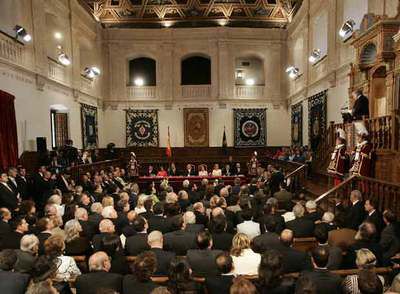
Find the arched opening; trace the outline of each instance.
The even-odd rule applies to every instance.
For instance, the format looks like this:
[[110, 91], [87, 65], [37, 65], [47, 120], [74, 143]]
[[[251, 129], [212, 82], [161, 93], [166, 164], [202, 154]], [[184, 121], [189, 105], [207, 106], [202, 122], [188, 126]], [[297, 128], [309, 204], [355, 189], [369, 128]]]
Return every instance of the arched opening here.
[[129, 61], [129, 77], [128, 86], [156, 86], [156, 62], [153, 58], [141, 57], [140, 58], [136, 58]]
[[257, 57], [240, 57], [236, 58], [235, 65], [235, 84], [238, 86], [262, 86], [265, 84], [264, 69], [264, 63], [262, 59]]
[[185, 58], [181, 62], [181, 85], [211, 85], [211, 62], [210, 58], [201, 56], [193, 56]]
[[65, 142], [69, 138], [68, 125], [68, 113], [69, 109], [65, 106], [61, 104], [55, 104], [50, 106], [50, 111], [51, 133], [51, 139], [52, 149], [64, 146]]
[[363, 48], [361, 53], [360, 56], [360, 65], [364, 67], [372, 65], [376, 62], [377, 54], [377, 50], [375, 44], [371, 43], [369, 43]]
[[371, 92], [370, 90], [371, 97], [371, 101], [370, 103], [372, 110], [371, 116], [374, 117], [383, 116], [387, 115], [387, 98], [386, 75], [386, 66], [381, 66], [374, 71], [372, 75], [371, 86]]

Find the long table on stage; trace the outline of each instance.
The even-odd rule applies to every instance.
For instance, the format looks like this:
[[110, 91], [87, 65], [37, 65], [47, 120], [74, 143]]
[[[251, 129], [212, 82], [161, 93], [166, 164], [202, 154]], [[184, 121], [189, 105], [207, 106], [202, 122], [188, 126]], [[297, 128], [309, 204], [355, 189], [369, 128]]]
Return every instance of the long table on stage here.
[[177, 192], [177, 189], [181, 189], [183, 181], [187, 179], [191, 184], [195, 184], [198, 186], [204, 178], [208, 179], [209, 183], [213, 183], [216, 180], [223, 181], [225, 185], [233, 185], [234, 179], [236, 178], [240, 178], [242, 184], [247, 182], [247, 177], [243, 175], [238, 176], [225, 176], [217, 177], [209, 176], [205, 177], [195, 176], [177, 176], [159, 177], [155, 176], [153, 177], [147, 176], [143, 176], [138, 178], [138, 183], [141, 189], [145, 189], [153, 182], [158, 186], [164, 179], [168, 179], [169, 185], [173, 187]]

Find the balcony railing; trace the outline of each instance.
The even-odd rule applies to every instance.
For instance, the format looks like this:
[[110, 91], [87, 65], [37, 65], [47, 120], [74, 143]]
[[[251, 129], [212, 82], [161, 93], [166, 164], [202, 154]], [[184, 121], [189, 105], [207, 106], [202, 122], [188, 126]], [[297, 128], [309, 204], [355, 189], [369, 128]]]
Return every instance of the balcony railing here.
[[66, 69], [65, 66], [60, 64], [51, 58], [48, 57], [48, 77], [51, 79], [58, 81], [64, 82], [66, 77], [66, 72], [65, 74]]
[[0, 33], [0, 58], [6, 59], [6, 60], [16, 64], [20, 64], [20, 66], [23, 62], [23, 54], [24, 46], [20, 43], [13, 39], [7, 35]]
[[235, 94], [236, 98], [263, 98], [264, 96], [264, 86], [244, 86], [236, 85], [235, 88]]
[[156, 86], [128, 86], [127, 89], [127, 95], [129, 99], [152, 99], [156, 98]]
[[181, 86], [182, 90], [182, 97], [185, 98], [207, 98], [211, 96], [211, 85], [183, 85]]
[[84, 91], [91, 91], [93, 87], [93, 80], [90, 79], [83, 76], [82, 75], [80, 79], [81, 83], [81, 90]]

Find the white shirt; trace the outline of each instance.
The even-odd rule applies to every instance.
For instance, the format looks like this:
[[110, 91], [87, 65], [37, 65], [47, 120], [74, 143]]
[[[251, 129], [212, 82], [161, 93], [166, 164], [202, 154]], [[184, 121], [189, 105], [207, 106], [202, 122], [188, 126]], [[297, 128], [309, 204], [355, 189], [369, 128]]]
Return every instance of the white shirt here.
[[220, 169], [213, 169], [212, 174], [213, 177], [217, 177], [222, 176], [222, 170]]
[[285, 223], [295, 219], [294, 213], [291, 211], [285, 213], [281, 216], [284, 218]]
[[244, 249], [241, 254], [240, 256], [232, 256], [233, 263], [234, 267], [234, 274], [237, 275], [257, 275], [258, 273], [258, 269], [261, 259], [261, 255], [259, 254], [254, 252], [253, 250], [249, 248], [250, 249]]
[[57, 258], [60, 263], [57, 270], [56, 275], [56, 279], [62, 281], [66, 281], [76, 277], [77, 276], [81, 275], [81, 272], [77, 266], [75, 261], [72, 257], [68, 256], [64, 256], [62, 255]]
[[249, 238], [251, 240], [255, 237], [261, 234], [260, 230], [260, 226], [259, 223], [255, 222], [250, 220], [251, 221], [245, 221], [240, 224], [237, 225], [237, 233], [241, 233], [246, 234]]

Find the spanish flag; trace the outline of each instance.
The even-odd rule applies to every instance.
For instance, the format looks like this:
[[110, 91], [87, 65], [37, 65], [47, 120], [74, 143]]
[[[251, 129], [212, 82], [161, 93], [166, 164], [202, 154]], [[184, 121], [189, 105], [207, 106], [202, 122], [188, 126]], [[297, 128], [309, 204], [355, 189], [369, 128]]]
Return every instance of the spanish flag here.
[[169, 125], [168, 128], [168, 133], [167, 144], [166, 153], [167, 157], [171, 158], [172, 156], [172, 152], [170, 140], [170, 136]]

